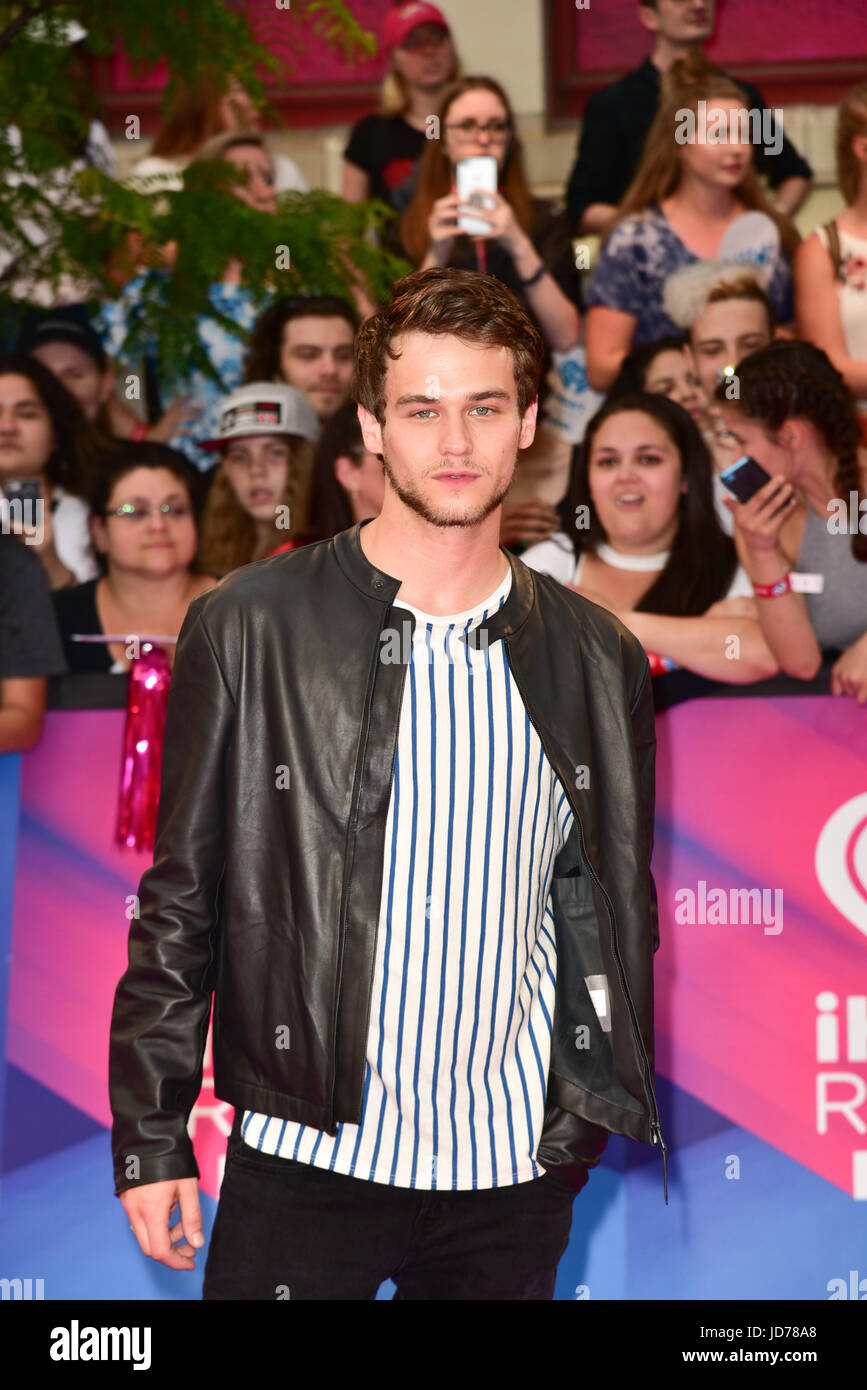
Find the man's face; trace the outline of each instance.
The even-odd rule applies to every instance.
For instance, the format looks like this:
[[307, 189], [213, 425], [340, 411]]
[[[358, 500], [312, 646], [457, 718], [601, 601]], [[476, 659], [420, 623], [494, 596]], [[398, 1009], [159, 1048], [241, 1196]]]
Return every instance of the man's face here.
[[291, 319], [284, 327], [280, 350], [279, 369], [282, 379], [300, 391], [307, 397], [320, 419], [328, 419], [349, 397], [354, 361], [354, 334], [351, 324], [341, 316], [325, 317], [310, 315]]
[[415, 332], [397, 335], [391, 346], [400, 356], [388, 362], [385, 386], [385, 422], [382, 427], [363, 406], [358, 409], [366, 449], [382, 456], [387, 485], [384, 509], [395, 499], [436, 527], [476, 527], [501, 504], [514, 479], [518, 449], [531, 445], [535, 432], [537, 401], [531, 403], [523, 417], [519, 416], [511, 352], [505, 347], [474, 346], [451, 335], [433, 335]]
[[763, 305], [756, 300], [732, 299], [709, 304], [694, 320], [690, 332], [690, 340], [698, 378], [708, 397], [712, 400], [720, 368], [729, 365], [736, 365], [742, 358], [771, 342], [766, 312]]
[[680, 43], [700, 42], [710, 37], [714, 30], [716, 0], [656, 0], [655, 6], [639, 5], [639, 17], [646, 28], [671, 42]]

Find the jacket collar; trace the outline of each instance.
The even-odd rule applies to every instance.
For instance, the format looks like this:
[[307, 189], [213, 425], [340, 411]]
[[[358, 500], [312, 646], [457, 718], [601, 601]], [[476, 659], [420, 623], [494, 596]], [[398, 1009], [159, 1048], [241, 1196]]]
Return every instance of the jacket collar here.
[[[336, 534], [333, 539], [334, 550], [339, 565], [349, 581], [365, 595], [391, 606], [403, 581], [388, 574], [371, 564], [363, 551], [360, 540], [360, 529], [369, 522], [370, 518]], [[510, 552], [500, 547], [508, 559], [512, 573], [512, 583], [505, 602], [486, 622], [470, 634], [472, 646], [481, 641], [487, 644], [504, 636], [511, 636], [527, 619], [535, 603], [535, 584], [533, 571]], [[487, 634], [483, 639], [474, 636], [483, 631]]]

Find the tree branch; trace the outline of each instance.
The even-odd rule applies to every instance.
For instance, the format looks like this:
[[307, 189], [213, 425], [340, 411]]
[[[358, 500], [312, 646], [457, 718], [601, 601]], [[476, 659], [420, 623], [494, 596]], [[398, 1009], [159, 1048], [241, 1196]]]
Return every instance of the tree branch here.
[[51, 7], [53, 0], [40, 0], [40, 3], [24, 9], [7, 27], [0, 35], [0, 52], [7, 48], [20, 31], [35, 18], [47, 12]]

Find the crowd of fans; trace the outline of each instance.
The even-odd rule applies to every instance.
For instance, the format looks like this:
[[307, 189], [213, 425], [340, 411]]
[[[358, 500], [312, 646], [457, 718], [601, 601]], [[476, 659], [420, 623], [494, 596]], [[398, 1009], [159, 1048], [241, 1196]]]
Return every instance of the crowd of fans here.
[[[781, 674], [808, 681], [827, 663], [832, 691], [867, 705], [867, 82], [851, 90], [838, 109], [837, 169], [844, 211], [802, 241], [791, 218], [810, 190], [811, 169], [786, 139], [756, 145], [742, 113], [763, 110], [761, 93], [712, 67], [700, 49], [713, 27], [713, 5], [697, 20], [676, 0], [647, 0], [636, 9], [654, 44], [643, 65], [590, 100], [563, 210], [531, 194], [509, 96], [492, 76], [464, 74], [446, 20], [433, 4], [395, 4], [381, 37], [389, 61], [380, 112], [358, 122], [345, 147], [342, 196], [350, 201], [379, 196], [396, 211], [382, 239], [416, 267], [453, 266], [499, 277], [526, 307], [547, 345], [536, 440], [523, 454], [502, 512], [501, 540], [528, 563], [616, 613], [646, 647], [655, 675], [678, 667], [716, 681], [745, 684]], [[0, 750], [31, 747], [41, 727], [47, 677], [67, 672], [129, 671], [129, 634], [177, 636], [190, 600], [237, 567], [331, 535], [380, 511], [386, 483], [380, 458], [366, 451], [351, 396], [354, 334], [372, 306], [360, 288], [349, 300], [314, 294], [254, 302], [244, 284], [241, 247], [210, 290], [195, 331], [223, 385], [198, 370], [154, 384], [151, 420], [142, 420], [121, 397], [124, 339], [142, 293], [142, 271], [90, 320], [81, 306], [32, 309], [0, 358]], [[244, 173], [236, 196], [271, 211], [278, 191], [307, 188], [295, 163], [271, 151], [248, 93], [234, 79], [224, 91], [204, 81], [178, 99], [134, 179], [178, 187], [201, 158], [227, 159]], [[455, 165], [467, 156], [495, 156], [498, 189], [473, 211], [490, 225], [484, 237], [459, 231]], [[771, 476], [751, 497], [737, 501], [722, 475], [747, 454]], [[725, 141], [679, 140], [678, 123], [711, 107], [728, 124]], [[41, 497], [44, 523], [38, 539], [14, 523], [14, 500]], [[583, 236], [601, 237], [595, 266], [585, 271]]]

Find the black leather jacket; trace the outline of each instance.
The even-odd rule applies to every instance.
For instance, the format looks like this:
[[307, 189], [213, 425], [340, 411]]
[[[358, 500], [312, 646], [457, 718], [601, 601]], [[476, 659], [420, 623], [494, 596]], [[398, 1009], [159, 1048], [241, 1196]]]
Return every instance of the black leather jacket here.
[[[360, 546], [360, 523], [332, 538], [244, 566], [192, 602], [181, 630], [168, 704], [154, 862], [140, 879], [139, 910], [129, 933], [129, 965], [116, 991], [109, 1043], [115, 1191], [158, 1180], [199, 1175], [186, 1125], [200, 1089], [212, 990], [214, 998], [214, 1090], [220, 1100], [327, 1131], [360, 1120], [386, 826], [406, 664], [382, 661], [382, 631], [415, 621], [394, 599], [402, 581], [373, 567]], [[513, 583], [504, 605], [470, 638], [478, 643], [502, 640], [525, 707], [575, 812], [572, 833], [555, 860], [552, 892], [557, 954], [556, 990], [546, 1111], [537, 1160], [566, 1186], [580, 1187], [614, 1132], [664, 1148], [653, 1086], [653, 953], [658, 946], [656, 895], [649, 867], [653, 835], [655, 732], [648, 662], [638, 642], [612, 615], [507, 553]], [[603, 1028], [585, 980], [607, 977], [610, 1022]]]

